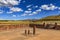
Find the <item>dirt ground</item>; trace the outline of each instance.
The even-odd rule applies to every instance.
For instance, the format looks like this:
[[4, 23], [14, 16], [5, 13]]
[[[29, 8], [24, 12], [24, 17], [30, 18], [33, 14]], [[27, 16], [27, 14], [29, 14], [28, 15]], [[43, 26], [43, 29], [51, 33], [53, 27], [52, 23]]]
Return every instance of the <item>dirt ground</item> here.
[[[18, 29], [8, 30], [4, 31], [0, 31], [0, 40], [60, 40], [60, 30], [56, 30], [48, 29], [38, 29], [37, 27], [36, 32], [36, 34], [34, 36], [32, 33], [32, 28], [19, 28]], [[24, 32], [25, 29], [28, 30], [29, 29], [31, 31], [29, 35], [25, 35]]]

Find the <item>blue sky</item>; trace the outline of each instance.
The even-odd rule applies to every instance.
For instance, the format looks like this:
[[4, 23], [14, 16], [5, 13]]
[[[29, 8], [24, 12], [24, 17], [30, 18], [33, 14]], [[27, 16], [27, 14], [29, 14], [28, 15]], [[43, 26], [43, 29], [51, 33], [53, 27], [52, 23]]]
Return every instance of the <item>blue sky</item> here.
[[0, 0], [0, 20], [18, 20], [31, 19], [39, 19], [47, 16], [56, 15], [60, 15], [60, 0]]

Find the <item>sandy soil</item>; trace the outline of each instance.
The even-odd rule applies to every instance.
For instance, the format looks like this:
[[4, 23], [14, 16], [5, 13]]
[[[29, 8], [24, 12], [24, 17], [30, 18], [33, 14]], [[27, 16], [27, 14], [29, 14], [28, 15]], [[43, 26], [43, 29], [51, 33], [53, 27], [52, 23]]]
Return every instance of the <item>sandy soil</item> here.
[[60, 30], [56, 30], [46, 29], [36, 29], [36, 35], [33, 35], [32, 32], [32, 28], [28, 28], [31, 30], [31, 34], [29, 35], [24, 35], [24, 31], [25, 29], [29, 30], [26, 28], [22, 28], [20, 29], [16, 29], [3, 31], [0, 31], [0, 40], [60, 40]]

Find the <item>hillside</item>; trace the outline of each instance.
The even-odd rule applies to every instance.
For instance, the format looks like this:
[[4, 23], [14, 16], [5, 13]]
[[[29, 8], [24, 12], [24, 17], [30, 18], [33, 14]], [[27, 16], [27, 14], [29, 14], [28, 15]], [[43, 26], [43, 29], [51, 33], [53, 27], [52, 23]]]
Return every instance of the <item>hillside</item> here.
[[56, 23], [60, 24], [60, 15], [56, 15], [58, 16], [51, 16], [45, 17], [41, 19], [35, 21], [36, 24], [47, 23], [45, 24], [49, 23], [53, 23], [52, 24]]
[[50, 16], [43, 18], [37, 21], [60, 21], [60, 15], [56, 15], [58, 16]]

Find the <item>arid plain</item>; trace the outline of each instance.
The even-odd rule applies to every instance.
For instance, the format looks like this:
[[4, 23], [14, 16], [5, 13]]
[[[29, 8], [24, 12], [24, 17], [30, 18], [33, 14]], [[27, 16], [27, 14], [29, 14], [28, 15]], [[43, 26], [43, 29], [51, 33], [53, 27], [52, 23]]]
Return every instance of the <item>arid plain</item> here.
[[[34, 36], [32, 33], [32, 29], [33, 28], [18, 28], [17, 29], [13, 29], [4, 31], [0, 31], [0, 40], [60, 40], [60, 30], [47, 29], [44, 29], [36, 28], [36, 34]], [[29, 29], [31, 32], [30, 33], [32, 34], [29, 35], [25, 35], [24, 32], [25, 29], [28, 30]]]

